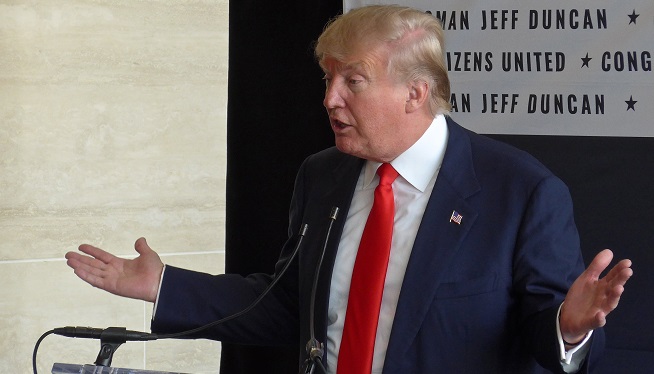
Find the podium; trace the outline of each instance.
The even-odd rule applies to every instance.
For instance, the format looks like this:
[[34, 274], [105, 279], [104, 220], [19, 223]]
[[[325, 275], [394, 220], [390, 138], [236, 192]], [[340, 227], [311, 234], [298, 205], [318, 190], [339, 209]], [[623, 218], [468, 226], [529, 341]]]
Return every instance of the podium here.
[[137, 369], [119, 368], [103, 366], [70, 364], [62, 363], [54, 363], [51, 373], [54, 374], [185, 374], [183, 373], [143, 370]]

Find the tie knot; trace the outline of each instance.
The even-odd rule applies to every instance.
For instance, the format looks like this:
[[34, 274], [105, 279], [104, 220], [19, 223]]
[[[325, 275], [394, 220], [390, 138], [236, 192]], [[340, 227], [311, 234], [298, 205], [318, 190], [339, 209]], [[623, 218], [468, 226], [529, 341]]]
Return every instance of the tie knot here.
[[377, 173], [380, 177], [380, 185], [388, 185], [392, 184], [399, 174], [392, 166], [392, 165], [388, 163], [384, 163], [377, 169]]

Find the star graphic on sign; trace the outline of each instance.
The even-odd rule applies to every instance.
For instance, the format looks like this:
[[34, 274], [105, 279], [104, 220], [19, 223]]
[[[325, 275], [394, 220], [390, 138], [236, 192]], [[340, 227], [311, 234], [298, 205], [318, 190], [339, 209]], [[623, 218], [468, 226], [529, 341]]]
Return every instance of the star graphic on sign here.
[[639, 15], [635, 13], [635, 8], [631, 14], [627, 16], [631, 19], [630, 20], [629, 24], [636, 24], [636, 20]]
[[631, 110], [635, 111], [635, 103], [636, 105], [637, 101], [633, 100], [633, 96], [630, 96], [630, 100], [624, 102], [626, 102], [628, 106], [627, 109], [627, 111], [631, 109]]
[[581, 58], [583, 63], [582, 62], [582, 69], [585, 65], [585, 67], [589, 67], [589, 62], [592, 58], [591, 57], [590, 58], [588, 53], [586, 53], [586, 56]]

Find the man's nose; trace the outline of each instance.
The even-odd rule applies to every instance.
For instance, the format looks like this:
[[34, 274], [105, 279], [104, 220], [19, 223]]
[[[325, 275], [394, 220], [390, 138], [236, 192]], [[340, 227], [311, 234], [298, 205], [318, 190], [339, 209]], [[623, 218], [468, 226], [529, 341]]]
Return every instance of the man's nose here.
[[336, 84], [330, 83], [325, 91], [325, 96], [323, 102], [324, 107], [327, 109], [331, 109], [345, 106], [344, 105], [344, 101]]

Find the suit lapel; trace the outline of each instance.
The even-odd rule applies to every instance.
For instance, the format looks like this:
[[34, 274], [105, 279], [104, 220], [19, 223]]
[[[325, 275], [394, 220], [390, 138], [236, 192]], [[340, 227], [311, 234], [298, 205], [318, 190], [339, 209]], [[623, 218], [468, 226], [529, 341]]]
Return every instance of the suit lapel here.
[[[387, 351], [384, 372], [395, 372], [401, 364], [405, 353], [418, 332], [433, 300], [436, 290], [440, 284], [442, 275], [449, 266], [449, 261], [458, 250], [463, 240], [474, 223], [478, 213], [465, 200], [480, 189], [473, 167], [470, 141], [466, 131], [448, 118], [449, 137], [443, 162], [417, 234], [405, 275]], [[459, 224], [450, 220], [454, 211], [462, 217]]]

